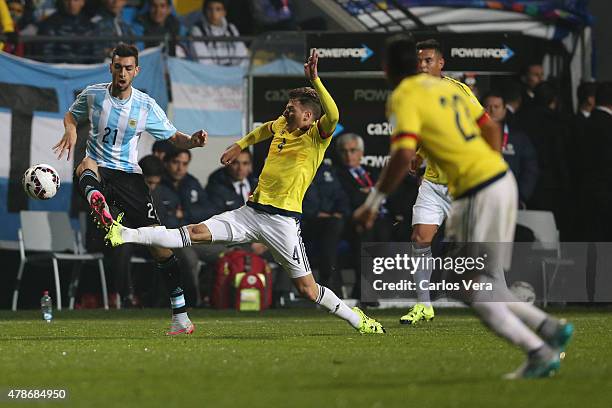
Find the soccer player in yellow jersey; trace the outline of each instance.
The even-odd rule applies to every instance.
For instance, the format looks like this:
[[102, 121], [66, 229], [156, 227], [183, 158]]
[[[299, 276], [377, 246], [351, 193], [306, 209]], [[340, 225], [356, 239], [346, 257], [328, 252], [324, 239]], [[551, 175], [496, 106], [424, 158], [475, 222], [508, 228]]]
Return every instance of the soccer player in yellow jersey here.
[[[519, 302], [507, 289], [501, 266], [509, 263], [507, 248], [513, 240], [518, 199], [516, 182], [499, 152], [484, 141], [496, 135], [481, 109], [470, 101], [466, 95], [447, 81], [424, 74], [416, 74], [416, 46], [411, 36], [399, 35], [388, 39], [383, 59], [386, 76], [395, 88], [388, 101], [387, 114], [393, 126], [391, 141], [391, 158], [380, 177], [375, 189], [354, 215], [355, 219], [367, 228], [373, 224], [380, 204], [399, 184], [406, 174], [418, 144], [428, 157], [446, 174], [450, 193], [453, 198], [446, 233], [451, 241], [471, 243], [498, 243], [484, 245], [492, 259], [483, 270], [472, 270], [471, 275], [475, 281], [496, 284], [495, 299], [485, 290], [474, 290], [464, 294], [483, 322], [498, 335], [519, 346], [527, 353], [527, 362], [507, 378], [534, 378], [551, 376], [559, 369], [560, 359], [573, 333], [573, 325], [564, 321], [555, 319], [530, 304]], [[497, 248], [505, 242], [505, 248]]]
[[221, 157], [221, 164], [229, 165], [239, 156], [242, 150], [258, 142], [272, 138], [267, 158], [256, 188], [246, 205], [238, 209], [217, 215], [203, 222], [176, 229], [161, 227], [130, 229], [114, 222], [106, 238], [114, 246], [129, 242], [171, 248], [210, 243], [229, 244], [260, 242], [268, 246], [276, 261], [287, 271], [300, 294], [328, 309], [331, 313], [345, 320], [361, 333], [383, 334], [384, 330], [380, 323], [364, 314], [359, 308], [350, 308], [329, 289], [316, 283], [312, 275], [300, 233], [300, 220], [303, 198], [323, 158], [339, 119], [339, 113], [335, 103], [318, 76], [317, 69], [318, 57], [315, 49], [304, 66], [305, 75], [313, 87], [293, 89], [289, 94], [289, 100], [282, 115], [276, 119], [265, 123], [229, 147]]
[[[431, 257], [431, 244], [439, 228], [448, 216], [451, 206], [451, 197], [448, 191], [446, 175], [432, 160], [428, 160], [422, 149], [417, 149], [417, 156], [413, 163], [414, 168], [419, 167], [423, 159], [427, 160], [426, 168], [416, 201], [413, 207], [411, 239], [413, 243], [413, 252], [416, 256]], [[464, 94], [481, 112], [477, 117], [483, 117], [484, 110], [468, 86], [442, 74], [445, 62], [442, 47], [436, 39], [430, 39], [416, 43], [417, 55], [417, 72], [428, 74], [434, 77], [443, 79], [456, 87], [459, 92]], [[416, 269], [414, 279], [416, 285], [417, 302], [400, 320], [401, 324], [415, 325], [423, 321], [431, 321], [434, 317], [434, 310], [431, 304], [429, 290], [427, 286], [431, 278], [432, 270], [430, 263], [423, 263]], [[496, 138], [493, 134], [489, 140], [495, 141], [497, 147], [497, 140], [501, 140], [501, 133]], [[495, 125], [490, 121], [490, 131], [495, 133]]]

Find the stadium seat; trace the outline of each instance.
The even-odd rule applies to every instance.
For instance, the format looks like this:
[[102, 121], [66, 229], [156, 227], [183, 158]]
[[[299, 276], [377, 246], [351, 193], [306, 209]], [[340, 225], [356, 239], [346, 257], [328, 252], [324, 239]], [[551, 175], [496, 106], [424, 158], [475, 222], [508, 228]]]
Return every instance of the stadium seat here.
[[[532, 248], [536, 250], [552, 252], [554, 256], [544, 256], [541, 260], [542, 282], [543, 292], [542, 301], [545, 308], [548, 304], [549, 293], [561, 266], [572, 266], [575, 264], [574, 260], [566, 259], [562, 259], [560, 239], [553, 213], [547, 211], [519, 210], [517, 216], [517, 224], [528, 228], [533, 231], [536, 241]], [[552, 273], [549, 278], [549, 266], [553, 267]]]
[[[103, 295], [104, 308], [108, 310], [108, 298], [103, 260], [103, 255], [96, 253], [85, 253], [80, 244], [78, 238], [71, 226], [68, 214], [63, 212], [27, 211], [20, 212], [21, 227], [18, 232], [20, 255], [20, 262], [12, 302], [12, 310], [16, 312], [20, 285], [26, 263], [31, 262], [51, 260], [53, 266], [56, 291], [56, 299], [57, 311], [62, 308], [58, 260], [78, 262], [74, 271], [70, 290], [71, 296], [70, 309], [74, 307], [74, 296], [78, 282], [78, 273], [80, 265], [85, 262], [97, 262], [99, 271]], [[75, 286], [75, 277], [77, 277]]]

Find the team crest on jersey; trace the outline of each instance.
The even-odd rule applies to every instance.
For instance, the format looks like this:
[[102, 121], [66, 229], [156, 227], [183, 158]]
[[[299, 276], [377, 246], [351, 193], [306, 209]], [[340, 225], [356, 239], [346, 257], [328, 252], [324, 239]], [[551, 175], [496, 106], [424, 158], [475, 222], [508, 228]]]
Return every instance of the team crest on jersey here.
[[129, 119], [128, 124], [131, 128], [135, 128], [137, 124], [137, 120], [135, 119]]

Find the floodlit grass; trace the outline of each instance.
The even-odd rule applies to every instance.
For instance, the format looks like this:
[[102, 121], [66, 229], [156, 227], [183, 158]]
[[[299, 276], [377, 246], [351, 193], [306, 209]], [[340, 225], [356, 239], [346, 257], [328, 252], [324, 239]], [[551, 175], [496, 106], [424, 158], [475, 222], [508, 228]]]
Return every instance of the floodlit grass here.
[[[258, 314], [196, 310], [190, 313], [197, 329], [193, 336], [165, 337], [164, 333], [169, 323], [168, 312], [161, 310], [60, 312], [50, 324], [44, 323], [36, 312], [0, 312], [0, 388], [4, 395], [10, 388], [65, 389], [68, 393], [67, 401], [46, 403], [53, 406], [114, 407], [121, 406], [166, 407], [452, 407], [612, 407], [612, 318], [609, 310], [572, 309], [556, 313], [572, 319], [577, 330], [559, 375], [551, 379], [507, 382], [500, 375], [516, 368], [524, 358], [519, 351], [490, 334], [467, 310], [438, 310], [435, 321], [415, 328], [398, 325], [399, 310], [368, 311], [385, 325], [388, 334], [381, 336], [361, 336], [342, 321], [316, 310], [276, 310]], [[0, 407], [12, 405], [5, 396], [0, 396]], [[31, 405], [21, 402], [20, 407]]]

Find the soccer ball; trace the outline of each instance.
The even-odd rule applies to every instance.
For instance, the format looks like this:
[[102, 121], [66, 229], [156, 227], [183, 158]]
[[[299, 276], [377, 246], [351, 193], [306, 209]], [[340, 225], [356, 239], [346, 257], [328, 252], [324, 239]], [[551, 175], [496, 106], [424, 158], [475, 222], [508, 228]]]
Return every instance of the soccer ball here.
[[60, 179], [56, 170], [52, 167], [46, 164], [37, 164], [26, 170], [22, 180], [22, 184], [25, 192], [31, 198], [39, 200], [46, 200], [54, 197], [60, 187]]
[[535, 290], [532, 285], [527, 282], [521, 281], [515, 281], [509, 288], [516, 298], [522, 302], [526, 302], [532, 304], [534, 303], [536, 299]]

